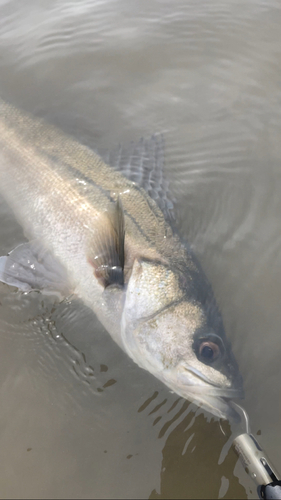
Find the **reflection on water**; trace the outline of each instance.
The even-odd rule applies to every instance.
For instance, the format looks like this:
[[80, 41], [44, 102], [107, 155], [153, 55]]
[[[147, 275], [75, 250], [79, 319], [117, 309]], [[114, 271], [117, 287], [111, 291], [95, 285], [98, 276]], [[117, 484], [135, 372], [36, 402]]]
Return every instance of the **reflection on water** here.
[[[280, 435], [280, 339], [281, 251], [280, 221], [281, 199], [280, 144], [281, 122], [280, 102], [281, 10], [278, 0], [174, 0], [152, 0], [146, 3], [139, 0], [62, 1], [1, 0], [0, 6], [0, 96], [55, 124], [91, 147], [103, 150], [159, 132], [164, 134], [166, 174], [171, 181], [177, 204], [179, 227], [198, 255], [213, 285], [223, 316], [226, 330], [245, 381], [245, 407], [250, 417], [253, 432], [262, 431], [260, 441], [277, 467], [281, 468], [280, 446], [276, 437]], [[0, 334], [1, 349], [0, 378], [0, 462], [1, 497], [180, 498], [255, 498], [254, 487], [230, 451], [221, 463], [221, 453], [227, 442], [215, 420], [173, 394], [158, 381], [132, 363], [112, 341], [92, 313], [74, 298], [59, 304], [54, 297], [44, 298], [39, 294], [22, 295], [6, 286], [0, 285]], [[24, 241], [24, 235], [6, 204], [0, 200], [0, 255]]]
[[233, 471], [237, 458], [233, 452], [229, 452], [222, 464], [218, 465], [221, 449], [225, 443], [217, 422], [212, 422], [206, 425], [206, 420], [202, 414], [195, 419], [193, 413], [189, 413], [177, 422], [176, 426], [167, 437], [162, 452], [163, 456], [161, 474], [161, 485], [160, 492], [153, 490], [150, 497], [154, 499], [169, 498], [189, 498], [191, 490], [196, 498], [245, 498], [246, 493], [236, 477], [233, 478]]

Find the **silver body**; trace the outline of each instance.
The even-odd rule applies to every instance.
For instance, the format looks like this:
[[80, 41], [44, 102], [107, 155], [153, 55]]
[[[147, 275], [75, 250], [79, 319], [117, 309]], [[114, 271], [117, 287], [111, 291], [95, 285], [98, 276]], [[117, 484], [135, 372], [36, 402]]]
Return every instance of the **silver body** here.
[[[227, 398], [241, 396], [241, 377], [224, 332], [221, 317], [216, 305], [211, 288], [199, 265], [173, 230], [156, 203], [145, 190], [107, 165], [91, 150], [51, 126], [40, 121], [1, 101], [0, 106], [0, 191], [10, 205], [30, 240], [36, 240], [53, 255], [55, 260], [66, 270], [70, 290], [75, 293], [93, 310], [112, 337], [138, 365], [149, 371], [180, 395], [194, 401], [214, 414], [224, 418], [229, 417], [233, 412], [228, 405]], [[94, 274], [93, 263], [98, 249], [109, 243], [113, 229], [107, 215], [118, 199], [122, 200], [125, 228], [125, 245], [124, 286], [112, 286], [104, 287]], [[219, 354], [215, 362], [200, 358], [200, 352], [207, 354], [213, 345], [218, 346]]]

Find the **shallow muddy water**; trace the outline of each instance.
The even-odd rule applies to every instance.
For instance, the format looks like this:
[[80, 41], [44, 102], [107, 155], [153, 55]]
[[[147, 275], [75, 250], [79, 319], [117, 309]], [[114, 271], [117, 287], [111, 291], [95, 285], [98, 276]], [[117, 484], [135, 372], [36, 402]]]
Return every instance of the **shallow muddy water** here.
[[[163, 133], [165, 140], [165, 170], [177, 201], [178, 227], [198, 256], [213, 286], [245, 385], [244, 405], [250, 417], [252, 429], [276, 466], [281, 470], [281, 413], [280, 409], [281, 351], [280, 327], [281, 323], [281, 140], [281, 3], [273, 0], [191, 0], [185, 1], [71, 0], [0, 0], [0, 94], [4, 99], [56, 125], [93, 149], [104, 150], [156, 133]], [[5, 285], [0, 285], [0, 338], [1, 352], [0, 375], [0, 498], [256, 498], [255, 488], [231, 451], [216, 419], [173, 394], [150, 374], [140, 369], [120, 350], [90, 311], [77, 301], [63, 302], [35, 293], [24, 295]], [[0, 256], [26, 239], [7, 204], [0, 199]]]

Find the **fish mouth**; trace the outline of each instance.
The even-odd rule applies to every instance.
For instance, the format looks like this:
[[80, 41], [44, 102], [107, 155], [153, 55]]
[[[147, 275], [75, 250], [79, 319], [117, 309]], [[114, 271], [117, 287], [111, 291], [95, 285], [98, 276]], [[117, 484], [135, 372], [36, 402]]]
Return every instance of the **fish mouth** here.
[[232, 387], [222, 387], [216, 384], [211, 380], [193, 367], [189, 367], [184, 370], [192, 375], [193, 381], [191, 384], [197, 392], [203, 393], [206, 391], [209, 395], [221, 397], [227, 399], [239, 398], [240, 399], [244, 397], [244, 391], [241, 385]]
[[240, 399], [244, 397], [244, 392], [242, 386], [240, 385], [236, 387], [220, 387], [204, 375], [192, 367], [185, 367], [184, 371], [192, 375], [191, 381], [183, 387], [182, 385], [181, 395], [187, 399], [195, 403], [200, 407], [220, 418], [236, 422], [236, 423], [240, 421], [241, 417], [231, 404], [233, 399]]

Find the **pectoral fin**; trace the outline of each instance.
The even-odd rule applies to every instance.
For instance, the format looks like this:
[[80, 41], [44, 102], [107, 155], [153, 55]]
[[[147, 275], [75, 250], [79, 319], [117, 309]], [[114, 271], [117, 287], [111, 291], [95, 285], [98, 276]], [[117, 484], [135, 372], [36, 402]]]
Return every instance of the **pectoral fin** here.
[[94, 273], [101, 285], [105, 287], [116, 284], [120, 286], [124, 286], [124, 262], [125, 258], [124, 249], [125, 232], [124, 215], [121, 201], [119, 197], [116, 203], [112, 203], [108, 211], [104, 215], [98, 229], [93, 242], [91, 242], [88, 259], [94, 268]]
[[71, 288], [66, 271], [62, 264], [58, 261], [48, 249], [43, 248], [41, 244], [37, 241], [33, 241], [22, 244], [17, 247], [6, 256], [0, 257], [0, 281], [9, 285], [14, 286], [25, 292], [33, 290], [39, 290], [45, 293], [59, 293], [59, 295], [66, 296], [71, 292]]

